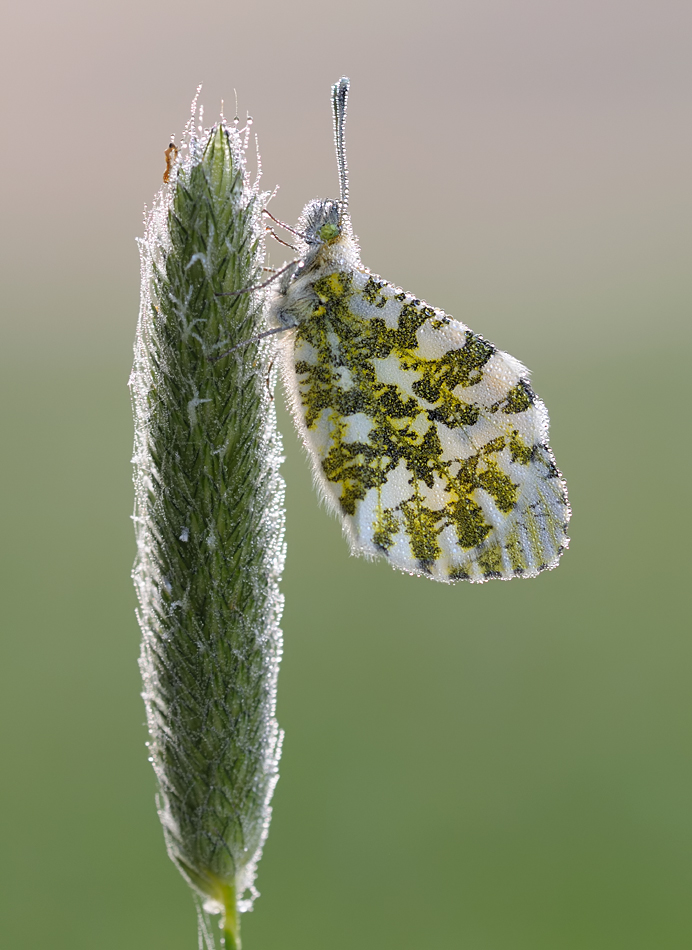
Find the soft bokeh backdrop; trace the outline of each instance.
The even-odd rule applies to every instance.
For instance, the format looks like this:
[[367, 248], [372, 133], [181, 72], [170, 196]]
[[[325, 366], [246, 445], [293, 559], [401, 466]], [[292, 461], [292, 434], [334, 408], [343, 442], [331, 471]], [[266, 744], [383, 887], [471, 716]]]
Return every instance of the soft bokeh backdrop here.
[[349, 558], [338, 527], [316, 504], [306, 460], [284, 413], [288, 494], [285, 648], [278, 709], [286, 740], [272, 828], [257, 880], [263, 895], [243, 924], [246, 950], [414, 950], [681, 950], [692, 944], [692, 711], [689, 583], [689, 404], [691, 160], [692, 8], [687, 0], [391, 0], [349, 3], [126, 0], [37, 2], [5, 7], [2, 40], [2, 352], [2, 638], [0, 646], [0, 945], [70, 950], [193, 950], [195, 919], [186, 887], [166, 858], [154, 807], [137, 670], [138, 636], [129, 572], [132, 559], [131, 420], [127, 388], [138, 293], [137, 233], [164, 171], [163, 150], [183, 126], [198, 82], [207, 114], [251, 110], [260, 139], [265, 187], [282, 186], [271, 206], [277, 216], [294, 222], [306, 200], [337, 193], [328, 87], [344, 73], [353, 79], [348, 128], [353, 218], [367, 266], [456, 316], [527, 363], [551, 413], [554, 450], [569, 482], [574, 509], [573, 543], [559, 570], [531, 581], [448, 588]]

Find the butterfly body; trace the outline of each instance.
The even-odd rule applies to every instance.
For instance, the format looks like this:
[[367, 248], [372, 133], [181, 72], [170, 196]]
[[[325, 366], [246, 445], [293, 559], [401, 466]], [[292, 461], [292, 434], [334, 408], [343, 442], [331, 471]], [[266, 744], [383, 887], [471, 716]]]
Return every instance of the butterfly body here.
[[[544, 405], [532, 390], [525, 367], [456, 320], [375, 275], [362, 265], [346, 208], [342, 184], [342, 201], [314, 201], [307, 205], [297, 229], [300, 236], [299, 260], [283, 275], [273, 298], [273, 322], [290, 330], [284, 336], [284, 376], [296, 422], [310, 454], [317, 484], [328, 504], [339, 512], [353, 552], [370, 557], [384, 556], [399, 570], [446, 582], [530, 577], [555, 566], [568, 543], [566, 529], [570, 514], [565, 485], [548, 444], [548, 416]], [[334, 88], [335, 115], [343, 82]]]

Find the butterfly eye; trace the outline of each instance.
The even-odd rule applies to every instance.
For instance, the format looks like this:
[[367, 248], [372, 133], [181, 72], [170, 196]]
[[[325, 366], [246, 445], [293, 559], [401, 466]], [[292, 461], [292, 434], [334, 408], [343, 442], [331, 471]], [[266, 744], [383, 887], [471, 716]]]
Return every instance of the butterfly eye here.
[[341, 229], [339, 225], [332, 223], [327, 223], [320, 228], [318, 233], [320, 238], [324, 243], [329, 244], [333, 243], [341, 234]]

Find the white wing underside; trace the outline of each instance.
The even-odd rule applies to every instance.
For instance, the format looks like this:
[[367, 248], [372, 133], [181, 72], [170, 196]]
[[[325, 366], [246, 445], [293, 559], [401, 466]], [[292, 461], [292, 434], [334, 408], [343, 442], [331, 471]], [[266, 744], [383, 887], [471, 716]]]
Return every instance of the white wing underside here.
[[[448, 582], [464, 579], [479, 583], [491, 578], [529, 577], [557, 565], [560, 553], [568, 546], [566, 527], [570, 513], [565, 487], [548, 445], [548, 415], [544, 405], [528, 386], [528, 371], [518, 360], [477, 338], [463, 325], [362, 269], [350, 271], [344, 293], [316, 292], [323, 309], [344, 317], [346, 307], [366, 339], [373, 320], [396, 332], [403, 312], [426, 312], [415, 332], [415, 346], [396, 347], [387, 353], [359, 358], [358, 344], [336, 332], [340, 324], [322, 317], [322, 336], [290, 330], [284, 344], [284, 377], [296, 421], [311, 458], [316, 481], [327, 504], [340, 513], [353, 553], [372, 557], [384, 556], [398, 569]], [[370, 385], [374, 374], [374, 392], [414, 407], [406, 417], [382, 417], [375, 428], [369, 404], [349, 413], [338, 409], [346, 394]], [[379, 483], [367, 488], [355, 502], [344, 505], [350, 478], [335, 478], [331, 460], [346, 448], [351, 455], [362, 445], [366, 455], [349, 458], [355, 472], [361, 464], [370, 480], [379, 475]], [[439, 379], [456, 379], [446, 364], [466, 370], [462, 359], [476, 340], [493, 352], [485, 362], [452, 388], [441, 390], [438, 400], [420, 394], [427, 373], [439, 389]], [[296, 373], [296, 367], [322, 367], [329, 362], [335, 399], [310, 417], [306, 372]], [[426, 473], [405, 457], [365, 458], [371, 446], [380, 451], [384, 432], [388, 446], [404, 432], [411, 453], [418, 452], [425, 466], [425, 444], [435, 443]], [[468, 421], [459, 423], [460, 410]]]

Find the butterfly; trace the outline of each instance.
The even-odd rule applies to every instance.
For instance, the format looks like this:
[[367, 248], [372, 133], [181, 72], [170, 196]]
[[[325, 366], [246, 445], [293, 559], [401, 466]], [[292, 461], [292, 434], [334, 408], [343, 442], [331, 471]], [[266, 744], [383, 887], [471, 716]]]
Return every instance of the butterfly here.
[[362, 263], [348, 210], [348, 178], [344, 136], [349, 79], [343, 78], [331, 88], [340, 200], [313, 200], [306, 205], [295, 230], [297, 259], [277, 272], [269, 313], [276, 330], [283, 330], [283, 373], [294, 418], [311, 460], [317, 485], [328, 506], [339, 513], [353, 553], [372, 558], [380, 556], [402, 571], [445, 582], [531, 577], [556, 566], [569, 541], [566, 532], [570, 511], [565, 484], [548, 443], [548, 413], [531, 387], [526, 367], [457, 320], [370, 272]]

